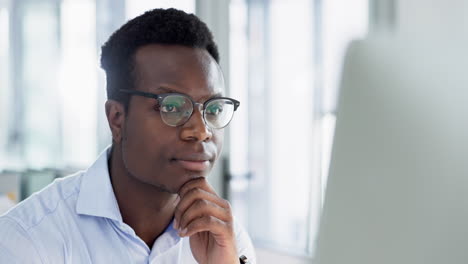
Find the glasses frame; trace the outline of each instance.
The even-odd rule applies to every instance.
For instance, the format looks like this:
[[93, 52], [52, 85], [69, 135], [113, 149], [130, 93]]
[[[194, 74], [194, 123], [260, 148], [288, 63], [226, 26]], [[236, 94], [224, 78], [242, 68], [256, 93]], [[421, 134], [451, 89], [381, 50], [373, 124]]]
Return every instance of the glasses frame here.
[[[186, 121], [179, 125], [175, 126], [168, 124], [164, 121], [164, 116], [163, 118], [162, 114], [160, 110], [161, 117], [166, 125], [174, 127], [182, 126], [189, 121], [192, 116], [194, 112], [195, 108], [198, 108], [201, 113], [203, 111], [202, 117], [205, 124], [211, 128], [216, 129], [221, 129], [227, 126], [231, 121], [234, 115], [234, 113], [240, 105], [240, 102], [234, 99], [227, 97], [214, 97], [209, 99], [203, 103], [199, 103], [194, 101], [191, 97], [185, 94], [181, 93], [167, 93], [157, 94], [146, 92], [134, 90], [126, 89], [121, 89], [118, 91], [132, 95], [136, 95], [157, 100], [159, 105], [160, 105], [165, 97], [172, 95], [176, 95], [183, 96], [187, 98], [191, 101], [192, 105], [192, 112], [190, 116]], [[204, 113], [207, 106], [211, 101], [222, 99], [231, 101], [234, 106], [234, 111], [228, 123], [224, 126], [219, 128], [213, 127], [206, 121]]]

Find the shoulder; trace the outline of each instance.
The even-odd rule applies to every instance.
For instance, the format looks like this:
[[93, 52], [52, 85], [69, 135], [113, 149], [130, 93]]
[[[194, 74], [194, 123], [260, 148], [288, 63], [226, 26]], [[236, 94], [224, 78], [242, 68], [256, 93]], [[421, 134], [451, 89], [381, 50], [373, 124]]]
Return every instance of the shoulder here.
[[24, 229], [27, 230], [33, 227], [45, 218], [56, 212], [60, 205], [78, 193], [81, 179], [83, 172], [79, 172], [72, 175], [54, 180], [53, 182], [39, 192], [35, 193], [11, 209], [0, 217], [0, 219], [11, 219], [9, 220], [3, 220], [0, 223], [0, 229], [4, 229], [3, 224], [3, 221], [13, 221], [19, 226]]
[[29, 236], [25, 229], [20, 226], [18, 222], [6, 215], [0, 217], [0, 260], [5, 261], [4, 263], [43, 263], [43, 262], [34, 243]]
[[[60, 224], [64, 222], [64, 214], [69, 214], [74, 211], [74, 203], [73, 198], [77, 196], [82, 175], [80, 172], [63, 178], [57, 179], [42, 190], [34, 194], [14, 207], [4, 214], [0, 216], [0, 260], [9, 260], [8, 263], [44, 263], [45, 256], [41, 254], [43, 247], [41, 239], [54, 232], [54, 228], [60, 228]], [[73, 211], [60, 209], [73, 207]]]

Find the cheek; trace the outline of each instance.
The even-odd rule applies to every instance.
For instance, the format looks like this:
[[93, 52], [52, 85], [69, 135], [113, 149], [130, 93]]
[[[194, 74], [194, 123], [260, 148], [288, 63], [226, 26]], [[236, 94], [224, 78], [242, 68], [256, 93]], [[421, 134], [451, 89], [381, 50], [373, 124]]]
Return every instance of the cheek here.
[[217, 150], [218, 156], [220, 155], [222, 150], [224, 139], [224, 130], [215, 130], [217, 131], [213, 131], [213, 136], [212, 140], [216, 146]]
[[123, 146], [128, 153], [126, 153], [127, 159], [142, 170], [147, 170], [152, 165], [159, 165], [157, 163], [166, 158], [167, 151], [171, 151], [167, 146], [167, 142], [171, 142], [170, 134], [164, 132], [163, 128], [159, 127], [155, 124], [155, 120], [145, 120], [141, 119], [139, 120], [133, 120], [127, 123], [125, 129]]

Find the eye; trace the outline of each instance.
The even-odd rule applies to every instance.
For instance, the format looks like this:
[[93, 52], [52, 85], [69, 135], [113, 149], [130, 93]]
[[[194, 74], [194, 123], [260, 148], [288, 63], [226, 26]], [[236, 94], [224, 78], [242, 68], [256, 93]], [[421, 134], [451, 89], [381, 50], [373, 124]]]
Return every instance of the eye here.
[[174, 104], [165, 104], [161, 106], [160, 110], [167, 113], [175, 113], [180, 111], [180, 105]]
[[207, 106], [206, 110], [205, 110], [207, 114], [214, 115], [218, 115], [222, 113], [223, 111], [223, 104], [220, 102], [215, 102]]
[[160, 111], [164, 112], [165, 113], [178, 113], [182, 112], [184, 107], [186, 103], [186, 99], [184, 97], [177, 95], [172, 95], [165, 98], [160, 107]]

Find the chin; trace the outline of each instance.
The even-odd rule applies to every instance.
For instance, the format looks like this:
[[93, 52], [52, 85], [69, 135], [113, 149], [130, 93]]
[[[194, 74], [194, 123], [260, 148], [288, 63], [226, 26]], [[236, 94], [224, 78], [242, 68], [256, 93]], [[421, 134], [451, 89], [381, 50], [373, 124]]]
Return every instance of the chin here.
[[178, 187], [162, 184], [158, 182], [144, 182], [154, 188], [159, 192], [164, 192], [172, 194], [177, 194], [178, 188]]
[[200, 178], [206, 178], [207, 174], [206, 172], [194, 171], [185, 170], [185, 171], [177, 176], [178, 180], [176, 184], [177, 186], [177, 193], [181, 187], [188, 182], [195, 179]]
[[181, 178], [181, 177], [176, 181], [171, 182], [167, 182], [155, 181], [154, 179], [149, 181], [145, 181], [146, 184], [150, 185], [159, 191], [173, 194], [177, 194], [181, 187], [187, 182], [193, 179], [201, 177], [199, 176], [194, 176], [191, 175], [186, 177]]

